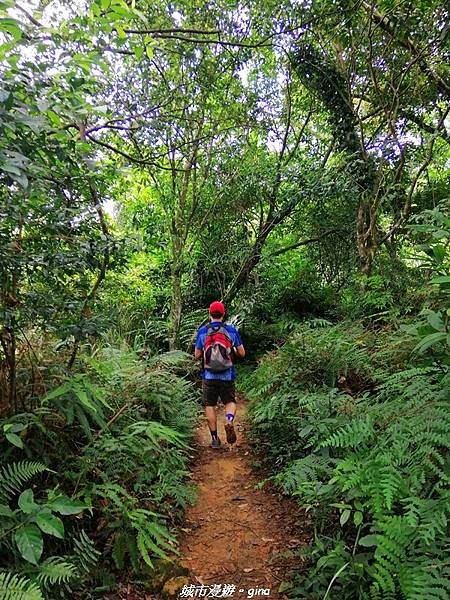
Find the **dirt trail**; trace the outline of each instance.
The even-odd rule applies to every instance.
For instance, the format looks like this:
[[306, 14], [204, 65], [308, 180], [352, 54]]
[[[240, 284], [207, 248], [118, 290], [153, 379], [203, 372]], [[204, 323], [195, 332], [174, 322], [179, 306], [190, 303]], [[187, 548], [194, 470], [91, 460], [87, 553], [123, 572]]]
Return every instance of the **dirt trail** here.
[[246, 405], [241, 401], [238, 405], [236, 424], [238, 439], [236, 446], [230, 451], [225, 439], [223, 409], [218, 410], [218, 432], [223, 444], [220, 450], [209, 449], [210, 435], [205, 419], [199, 427], [197, 439], [198, 452], [193, 470], [193, 478], [198, 487], [198, 503], [187, 511], [186, 522], [180, 548], [183, 566], [189, 569], [191, 582], [195, 585], [203, 584], [209, 586], [216, 584], [236, 586], [235, 592], [227, 596], [235, 599], [255, 597], [285, 598], [284, 594], [278, 592], [279, 584], [285, 579], [293, 562], [291, 550], [305, 541], [299, 538], [298, 515], [294, 504], [277, 496], [266, 489], [254, 490], [258, 480], [248, 462], [249, 455], [244, 420]]

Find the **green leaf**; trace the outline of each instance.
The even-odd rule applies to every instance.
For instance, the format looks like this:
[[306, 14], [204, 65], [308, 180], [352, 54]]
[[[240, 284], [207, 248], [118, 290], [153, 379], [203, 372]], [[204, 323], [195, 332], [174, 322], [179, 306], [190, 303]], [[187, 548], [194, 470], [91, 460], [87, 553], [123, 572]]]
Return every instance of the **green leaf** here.
[[15, 41], [19, 41], [21, 39], [22, 35], [21, 29], [20, 29], [18, 21], [12, 18], [0, 18], [0, 30], [9, 33], [13, 37]]
[[69, 515], [78, 514], [87, 508], [85, 504], [77, 500], [72, 500], [65, 495], [61, 495], [53, 500], [50, 505], [53, 511], [57, 512], [62, 515]]
[[38, 505], [34, 501], [34, 494], [32, 490], [28, 488], [21, 493], [18, 500], [18, 504], [21, 509], [24, 513], [29, 514], [33, 513], [37, 508], [38, 510]]
[[433, 345], [445, 339], [447, 334], [443, 332], [437, 332], [428, 335], [424, 338], [417, 344], [413, 350], [413, 352], [417, 352], [420, 354], [426, 350]]
[[359, 526], [362, 523], [363, 519], [363, 513], [359, 511], [356, 511], [354, 514], [354, 518], [353, 518], [355, 526]]
[[430, 283], [433, 284], [439, 284], [437, 285], [446, 284], [450, 284], [450, 276], [439, 276], [430, 280]]
[[47, 116], [51, 124], [56, 127], [60, 127], [61, 125], [61, 120], [59, 116], [56, 112], [52, 110], [48, 110], [47, 112]]
[[446, 249], [444, 245], [438, 244], [434, 246], [433, 247], [433, 252], [435, 257], [438, 262], [442, 262], [445, 257], [446, 253]]
[[69, 382], [67, 382], [50, 391], [42, 400], [43, 403], [49, 400], [51, 400], [59, 397], [64, 395], [66, 393], [71, 389], [71, 386]]
[[49, 512], [43, 512], [38, 514], [36, 520], [38, 526], [43, 532], [61, 539], [65, 538], [64, 537], [64, 525], [61, 519], [53, 515]]
[[33, 524], [28, 524], [16, 531], [14, 538], [19, 551], [22, 557], [27, 561], [37, 566], [43, 551], [43, 540], [41, 532], [37, 526]]
[[0, 504], [0, 516], [11, 517], [15, 514], [13, 512], [8, 505]]
[[85, 390], [82, 388], [77, 384], [73, 384], [73, 390], [75, 394], [81, 403], [88, 408], [94, 412], [98, 412], [96, 407], [89, 398]]
[[17, 435], [13, 433], [8, 432], [7, 434], [6, 432], [6, 439], [15, 446], [23, 450], [24, 446], [22, 439]]
[[147, 44], [145, 47], [146, 54], [148, 59], [151, 60], [153, 59], [154, 51], [153, 47], [151, 45]]
[[25, 430], [26, 428], [27, 430], [27, 425], [22, 423], [9, 423], [8, 426], [7, 430], [12, 432], [17, 433]]
[[369, 534], [359, 539], [359, 545], [366, 547], [375, 546], [378, 544], [376, 535], [373, 534]]
[[437, 331], [442, 331], [443, 327], [444, 329], [444, 324], [440, 313], [432, 311], [427, 317], [427, 320], [431, 327]]
[[343, 511], [340, 517], [340, 523], [342, 527], [348, 520], [351, 514], [351, 511], [347, 509]]

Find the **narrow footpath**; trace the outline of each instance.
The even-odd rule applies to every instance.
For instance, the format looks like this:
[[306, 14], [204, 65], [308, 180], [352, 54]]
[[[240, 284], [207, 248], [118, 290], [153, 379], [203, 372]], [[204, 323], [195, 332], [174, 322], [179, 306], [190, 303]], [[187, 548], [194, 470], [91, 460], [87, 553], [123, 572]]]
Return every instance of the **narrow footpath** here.
[[220, 451], [209, 448], [210, 436], [205, 419], [199, 425], [197, 437], [197, 454], [193, 470], [193, 478], [198, 487], [198, 500], [195, 506], [188, 509], [180, 545], [181, 564], [189, 570], [189, 580], [196, 588], [194, 596], [205, 595], [203, 586], [208, 586], [208, 594], [214, 585], [219, 596], [219, 585], [223, 597], [239, 599], [254, 597], [286, 598], [285, 593], [279, 591], [280, 584], [287, 579], [290, 570], [299, 562], [292, 554], [296, 547], [307, 542], [307, 535], [301, 533], [299, 522], [300, 518], [296, 504], [265, 488], [261, 490], [257, 489], [258, 480], [249, 463], [250, 455], [245, 429], [246, 403], [240, 400], [236, 419], [237, 443], [231, 450], [225, 440], [223, 408], [218, 410], [218, 430], [222, 443]]

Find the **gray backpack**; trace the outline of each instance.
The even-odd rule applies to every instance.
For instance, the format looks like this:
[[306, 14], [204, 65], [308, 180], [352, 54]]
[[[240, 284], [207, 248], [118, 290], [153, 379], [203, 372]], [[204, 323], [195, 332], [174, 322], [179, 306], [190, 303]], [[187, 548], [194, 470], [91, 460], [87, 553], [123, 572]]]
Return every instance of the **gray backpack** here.
[[231, 368], [234, 362], [233, 344], [229, 333], [226, 329], [223, 324], [214, 326], [210, 324], [207, 330], [204, 348], [204, 361], [203, 359], [204, 368], [212, 372], [223, 372]]

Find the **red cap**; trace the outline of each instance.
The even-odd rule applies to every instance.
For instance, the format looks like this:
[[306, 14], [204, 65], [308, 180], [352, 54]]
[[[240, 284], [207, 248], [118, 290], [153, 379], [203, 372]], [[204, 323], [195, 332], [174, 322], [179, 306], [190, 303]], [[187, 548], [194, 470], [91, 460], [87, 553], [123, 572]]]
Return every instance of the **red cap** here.
[[211, 314], [215, 312], [221, 313], [222, 317], [225, 313], [225, 308], [222, 302], [218, 301], [215, 301], [210, 304], [209, 311], [210, 315]]

